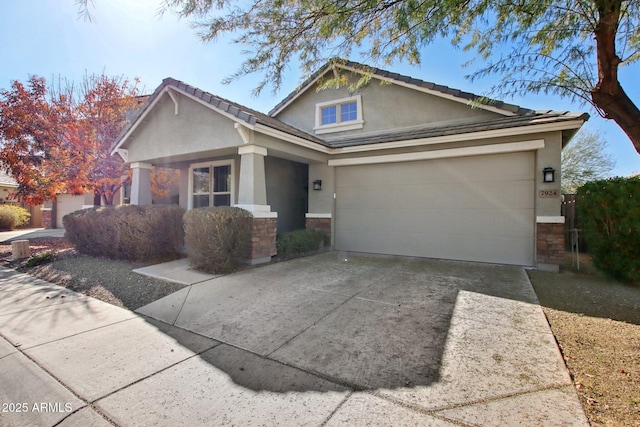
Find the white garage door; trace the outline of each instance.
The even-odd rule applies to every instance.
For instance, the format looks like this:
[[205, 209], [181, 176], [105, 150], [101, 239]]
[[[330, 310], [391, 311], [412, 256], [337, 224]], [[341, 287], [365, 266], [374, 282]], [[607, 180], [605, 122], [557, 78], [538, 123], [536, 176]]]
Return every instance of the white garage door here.
[[336, 248], [340, 250], [522, 265], [534, 265], [534, 239], [535, 209], [534, 168], [535, 160], [533, 151], [449, 159], [338, 167], [336, 171]]
[[62, 220], [64, 216], [77, 210], [83, 209], [85, 201], [85, 196], [83, 195], [60, 194], [57, 196], [56, 213], [56, 228], [63, 228], [64, 226]]

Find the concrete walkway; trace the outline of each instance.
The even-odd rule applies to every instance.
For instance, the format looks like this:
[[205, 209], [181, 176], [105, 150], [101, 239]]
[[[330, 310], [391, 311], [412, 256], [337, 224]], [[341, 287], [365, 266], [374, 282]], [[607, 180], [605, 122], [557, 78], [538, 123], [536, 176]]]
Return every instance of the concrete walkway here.
[[519, 268], [388, 257], [364, 257], [350, 254], [330, 253], [261, 267], [192, 285], [140, 309], [137, 314], [6, 269], [0, 269], [0, 402], [16, 403], [0, 414], [0, 425], [78, 426], [123, 425], [424, 425], [428, 426], [505, 425], [588, 426], [585, 417], [554, 340], [524, 272]]
[[21, 229], [10, 231], [6, 231], [0, 232], [0, 243], [8, 243], [14, 240], [18, 240], [38, 238], [47, 237], [64, 237], [65, 232], [65, 228], [55, 229], [33, 228], [31, 229]]
[[133, 272], [149, 277], [186, 285], [192, 285], [213, 279], [222, 276], [204, 273], [196, 270], [191, 269], [188, 258], [181, 259], [153, 265], [136, 269]]

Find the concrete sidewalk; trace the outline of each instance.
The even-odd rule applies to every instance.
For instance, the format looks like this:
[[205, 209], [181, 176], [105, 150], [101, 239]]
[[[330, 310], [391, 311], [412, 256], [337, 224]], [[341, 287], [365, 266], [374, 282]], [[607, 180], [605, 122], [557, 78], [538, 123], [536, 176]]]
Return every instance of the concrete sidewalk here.
[[[587, 421], [539, 305], [456, 289], [453, 308], [446, 315], [424, 298], [424, 292], [440, 303], [447, 287], [411, 289], [418, 277], [426, 276], [421, 262], [376, 259], [337, 264], [332, 253], [319, 256], [257, 268], [190, 286], [139, 310], [165, 321], [155, 320], [0, 267], [0, 402], [13, 403], [0, 413], [0, 425], [76, 426], [107, 425], [422, 425], [430, 426], [503, 425], [588, 426]], [[410, 372], [414, 354], [432, 354], [424, 322], [435, 322], [431, 328], [444, 338], [436, 354], [438, 372]], [[491, 270], [494, 278], [508, 282], [519, 275], [514, 269]], [[391, 382], [387, 366], [414, 380], [417, 384]], [[420, 346], [398, 353], [390, 353], [383, 343]], [[410, 292], [422, 302], [393, 302], [400, 292]], [[390, 329], [384, 322], [389, 310], [399, 322]], [[335, 358], [346, 344], [351, 362]], [[351, 330], [361, 339], [345, 343]], [[357, 362], [358, 354], [367, 354], [367, 365]], [[311, 279], [314, 289], [299, 284]], [[463, 280], [447, 272], [450, 281]], [[495, 321], [471, 320], [487, 316]], [[428, 353], [414, 353], [423, 346]], [[399, 286], [399, 274], [406, 286]], [[383, 339], [381, 348], [375, 340]]]
[[25, 240], [37, 238], [48, 237], [64, 237], [65, 232], [65, 228], [55, 229], [33, 228], [31, 229], [21, 229], [10, 231], [6, 231], [0, 232], [0, 243], [8, 243], [15, 240]]

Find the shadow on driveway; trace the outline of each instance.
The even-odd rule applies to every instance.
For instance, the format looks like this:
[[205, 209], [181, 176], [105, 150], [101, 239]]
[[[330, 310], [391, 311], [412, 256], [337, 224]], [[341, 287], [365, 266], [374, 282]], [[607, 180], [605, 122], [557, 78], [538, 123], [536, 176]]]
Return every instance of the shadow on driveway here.
[[[459, 337], [464, 340], [493, 340], [492, 333], [503, 333], [503, 328], [532, 327], [544, 332], [545, 324], [528, 325], [531, 314], [538, 322], [540, 313], [535, 294], [521, 268], [470, 263], [332, 252], [252, 269], [185, 288], [138, 310], [141, 314], [225, 343], [200, 356], [225, 372], [238, 384], [256, 391], [327, 390], [323, 382], [301, 380], [298, 374], [307, 373], [356, 390], [396, 389], [430, 385], [441, 380], [443, 356], [451, 331], [454, 312], [458, 322], [471, 321], [472, 327], [485, 331], [477, 336]], [[301, 382], [282, 381], [288, 375], [298, 376]], [[493, 360], [510, 358], [510, 354], [492, 354]]]
[[416, 425], [505, 424], [586, 425], [577, 396], [528, 279], [521, 268], [467, 263], [338, 253], [324, 254], [256, 268], [189, 286], [139, 309], [141, 315], [6, 269], [0, 269], [0, 335], [10, 343], [0, 343], [0, 379], [11, 387], [0, 388], [0, 400], [45, 401], [56, 395], [79, 411], [72, 414], [32, 414], [12, 416], [17, 425], [57, 425], [68, 416], [70, 425], [89, 425], [100, 412], [119, 425], [282, 425], [345, 425], [395, 424]]

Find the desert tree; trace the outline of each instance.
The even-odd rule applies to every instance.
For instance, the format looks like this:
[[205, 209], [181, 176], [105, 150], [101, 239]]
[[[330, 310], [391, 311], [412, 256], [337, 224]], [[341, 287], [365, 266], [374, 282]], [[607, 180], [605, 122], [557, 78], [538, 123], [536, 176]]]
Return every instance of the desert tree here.
[[607, 142], [600, 132], [586, 128], [582, 128], [573, 138], [563, 150], [562, 155], [561, 185], [563, 193], [568, 194], [575, 194], [579, 187], [588, 182], [609, 177], [612, 171], [615, 166], [615, 162], [607, 149]]
[[108, 77], [104, 75], [86, 74], [79, 85], [59, 77], [55, 84], [48, 84], [44, 78], [32, 75], [26, 84], [14, 80], [10, 89], [0, 89], [0, 163], [18, 182], [17, 196], [28, 203], [37, 204], [53, 199], [60, 193], [82, 194], [91, 191], [106, 204], [112, 204], [114, 195], [121, 186], [126, 166], [119, 158], [110, 156], [109, 148], [125, 124], [126, 112], [139, 107], [139, 89], [137, 80], [130, 81], [121, 77]]
[[[618, 78], [619, 68], [636, 62], [640, 57], [640, 2], [633, 0], [303, 0], [250, 0], [239, 2], [228, 0], [161, 0], [161, 12], [171, 11], [192, 21], [203, 41], [210, 41], [225, 33], [232, 34], [247, 58], [231, 79], [256, 72], [263, 77], [254, 89], [257, 94], [267, 85], [275, 92], [281, 87], [284, 72], [292, 62], [299, 62], [305, 75], [333, 58], [347, 58], [359, 53], [364, 62], [374, 65], [405, 61], [415, 64], [422, 63], [421, 49], [436, 39], [447, 38], [456, 46], [476, 51], [479, 62], [468, 76], [471, 80], [495, 74], [501, 79], [488, 94], [494, 96], [539, 93], [555, 94], [590, 104], [602, 117], [614, 120], [629, 137], [636, 150], [640, 153], [640, 110], [625, 92]], [[92, 0], [76, 0], [81, 14], [89, 18]], [[346, 77], [338, 75], [324, 86], [337, 85], [346, 82]], [[368, 83], [366, 75], [354, 87]]]

